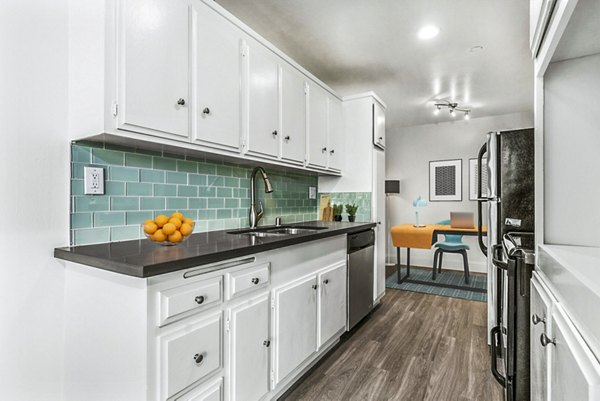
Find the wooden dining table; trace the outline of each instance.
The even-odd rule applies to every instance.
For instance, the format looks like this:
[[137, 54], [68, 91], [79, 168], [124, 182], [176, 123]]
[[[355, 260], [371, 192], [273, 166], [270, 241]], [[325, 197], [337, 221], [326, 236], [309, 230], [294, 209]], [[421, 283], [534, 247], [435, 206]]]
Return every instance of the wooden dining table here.
[[[431, 284], [416, 280], [410, 279], [410, 252], [411, 248], [422, 249], [430, 249], [438, 240], [438, 236], [447, 234], [452, 235], [478, 236], [478, 227], [468, 228], [455, 228], [450, 225], [436, 224], [430, 224], [418, 227], [412, 224], [402, 224], [393, 226], [390, 230], [393, 246], [396, 247], [397, 257], [397, 283], [410, 282], [420, 284]], [[406, 275], [402, 276], [401, 263], [401, 248], [406, 248], [407, 252]], [[482, 230], [482, 236], [487, 236], [487, 227], [483, 225]]]

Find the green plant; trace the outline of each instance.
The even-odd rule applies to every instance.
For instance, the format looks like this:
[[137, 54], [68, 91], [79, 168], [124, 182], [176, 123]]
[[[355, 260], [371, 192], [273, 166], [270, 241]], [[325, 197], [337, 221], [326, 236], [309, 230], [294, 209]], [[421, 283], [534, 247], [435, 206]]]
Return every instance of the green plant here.
[[345, 204], [346, 212], [347, 212], [349, 216], [355, 216], [358, 208], [358, 205], [354, 204]]
[[334, 216], [338, 216], [342, 215], [343, 210], [344, 206], [343, 204], [334, 204], [333, 207], [333, 214]]

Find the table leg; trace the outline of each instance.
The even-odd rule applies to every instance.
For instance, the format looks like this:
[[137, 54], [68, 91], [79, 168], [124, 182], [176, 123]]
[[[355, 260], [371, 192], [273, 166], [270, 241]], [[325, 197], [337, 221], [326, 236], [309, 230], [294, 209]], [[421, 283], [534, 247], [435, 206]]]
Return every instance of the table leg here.
[[410, 248], [407, 248], [407, 274], [404, 276], [402, 276], [401, 271], [401, 256], [400, 247], [397, 247], [397, 280], [398, 284], [400, 284], [406, 280], [410, 275]]
[[410, 248], [407, 248], [407, 273], [406, 277], [410, 276]]

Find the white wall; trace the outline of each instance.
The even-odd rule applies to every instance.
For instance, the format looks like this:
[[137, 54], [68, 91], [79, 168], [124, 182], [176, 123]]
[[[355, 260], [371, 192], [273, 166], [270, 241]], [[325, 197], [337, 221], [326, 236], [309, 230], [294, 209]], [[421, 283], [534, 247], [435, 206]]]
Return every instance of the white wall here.
[[106, 5], [103, 0], [5, 0], [0, 3], [0, 164], [0, 210], [3, 217], [0, 232], [0, 335], [0, 399], [14, 401], [57, 401], [63, 399], [64, 357], [64, 264], [53, 257], [53, 248], [69, 244], [69, 226], [70, 138], [100, 132], [102, 128], [103, 108], [104, 26], [101, 22]]
[[63, 298], [64, 280], [63, 265], [53, 258], [53, 247], [68, 245], [69, 191], [69, 145], [67, 129], [68, 111], [68, 0], [4, 0], [0, 6], [0, 117], [1, 125], [0, 167], [2, 228], [0, 232], [0, 253], [2, 260], [0, 267], [0, 398], [11, 401], [58, 400], [62, 399], [63, 351]]
[[[477, 203], [469, 200], [469, 159], [476, 158], [480, 148], [485, 141], [487, 131], [533, 127], [533, 116], [529, 113], [516, 113], [505, 115], [477, 118], [466, 121], [462, 119], [447, 123], [431, 124], [403, 128], [400, 132], [389, 132], [387, 136], [386, 159], [386, 179], [399, 179], [401, 183], [401, 194], [388, 197], [388, 225], [407, 223], [414, 223], [415, 217], [412, 201], [418, 196], [429, 199], [429, 161], [452, 159], [462, 159], [462, 202], [429, 202], [428, 206], [420, 210], [420, 223], [432, 223], [449, 218], [451, 211], [459, 211], [474, 212], [477, 219]], [[485, 259], [478, 246], [476, 237], [463, 237], [463, 241], [470, 245], [469, 260], [471, 271], [485, 272]], [[431, 266], [433, 261], [433, 251], [413, 249], [411, 253], [411, 265]], [[460, 255], [444, 255], [444, 267], [462, 270], [462, 260]], [[395, 248], [388, 246], [388, 260], [396, 261]], [[400, 258], [406, 263], [406, 253], [404, 249]]]

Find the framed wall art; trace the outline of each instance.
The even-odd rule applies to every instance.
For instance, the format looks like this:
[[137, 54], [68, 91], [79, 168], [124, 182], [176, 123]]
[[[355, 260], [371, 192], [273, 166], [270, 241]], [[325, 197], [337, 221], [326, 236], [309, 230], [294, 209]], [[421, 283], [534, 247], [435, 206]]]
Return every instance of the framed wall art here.
[[462, 201], [462, 159], [453, 160], [429, 161], [429, 188], [430, 186], [429, 197], [429, 201]]

